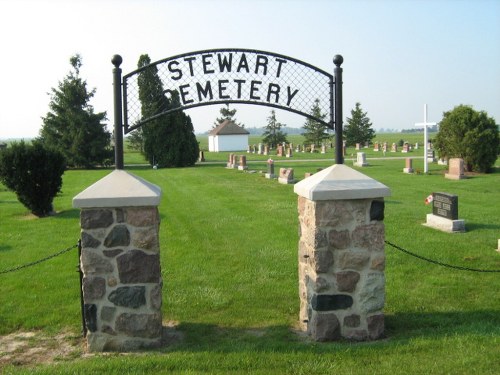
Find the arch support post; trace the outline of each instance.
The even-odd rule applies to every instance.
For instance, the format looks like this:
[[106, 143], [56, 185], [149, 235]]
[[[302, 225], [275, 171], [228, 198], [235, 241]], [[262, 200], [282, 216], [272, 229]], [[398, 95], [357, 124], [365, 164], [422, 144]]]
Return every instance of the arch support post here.
[[336, 164], [344, 164], [343, 143], [343, 122], [342, 115], [343, 117], [342, 106], [342, 75], [343, 69], [340, 67], [343, 62], [343, 57], [340, 55], [334, 55], [333, 61], [336, 67], [334, 69], [334, 100], [335, 104], [334, 113], [335, 133], [336, 141], [335, 145], [336, 151]]
[[332, 341], [346, 339], [359, 341], [380, 339], [384, 334], [384, 325], [385, 281], [384, 270], [385, 266], [384, 197], [391, 195], [389, 189], [384, 185], [342, 164], [336, 164], [301, 181], [294, 186], [295, 193], [299, 195], [298, 204], [300, 231], [298, 254], [300, 309], [300, 326], [314, 341]]
[[121, 75], [122, 71], [120, 67], [123, 60], [120, 55], [113, 55], [111, 62], [115, 67], [113, 70], [113, 78], [114, 110], [114, 133], [115, 155], [115, 169], [124, 169], [123, 144], [123, 136], [122, 113], [122, 90]]

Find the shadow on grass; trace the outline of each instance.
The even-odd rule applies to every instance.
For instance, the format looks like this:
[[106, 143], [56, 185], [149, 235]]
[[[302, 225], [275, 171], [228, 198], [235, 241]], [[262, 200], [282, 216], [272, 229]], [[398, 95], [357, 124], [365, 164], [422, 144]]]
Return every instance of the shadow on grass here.
[[255, 328], [240, 328], [222, 327], [214, 324], [182, 323], [175, 327], [164, 327], [164, 345], [161, 351], [216, 352], [228, 353], [253, 351], [264, 352], [279, 352], [288, 353], [295, 351], [317, 353], [329, 353], [333, 350], [349, 348], [366, 348], [393, 345], [410, 344], [415, 338], [438, 339], [455, 335], [500, 335], [500, 315], [498, 311], [482, 310], [478, 311], [432, 312], [424, 313], [416, 312], [398, 313], [386, 316], [386, 337], [381, 340], [361, 342], [342, 340], [334, 342], [314, 342], [305, 333], [297, 331], [288, 326], [280, 325]]
[[386, 331], [388, 336], [397, 339], [408, 340], [417, 337], [437, 338], [452, 335], [489, 335], [493, 334], [500, 335], [500, 312], [492, 310], [479, 310], [477, 311], [430, 312], [408, 312], [398, 313], [386, 317]]
[[80, 209], [75, 209], [77, 208], [73, 209], [56, 212], [58, 213], [52, 217], [56, 219], [79, 219], [80, 217]]
[[496, 230], [500, 229], [500, 225], [496, 224], [486, 224], [470, 222], [466, 222], [466, 231], [468, 232], [481, 229], [492, 229]]
[[12, 250], [12, 247], [9, 245], [0, 244], [0, 252], [2, 252]]

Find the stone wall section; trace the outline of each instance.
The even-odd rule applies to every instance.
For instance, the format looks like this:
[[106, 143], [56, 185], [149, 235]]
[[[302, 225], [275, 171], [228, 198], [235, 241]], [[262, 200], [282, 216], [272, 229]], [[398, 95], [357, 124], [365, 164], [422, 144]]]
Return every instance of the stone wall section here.
[[80, 262], [83, 274], [84, 316], [87, 328], [87, 342], [89, 351], [127, 351], [160, 346], [162, 322], [161, 310], [162, 300], [162, 282], [160, 263], [159, 229], [160, 221], [157, 206], [146, 207], [86, 208], [81, 209], [81, 230], [82, 248]]
[[385, 295], [385, 286], [384, 269], [385, 265], [383, 216], [384, 212], [384, 199], [318, 200], [316, 202], [299, 195], [298, 204], [300, 233], [298, 257], [299, 262], [300, 325], [315, 341], [331, 341], [343, 338], [357, 341], [378, 339], [384, 335], [384, 318], [383, 311]]

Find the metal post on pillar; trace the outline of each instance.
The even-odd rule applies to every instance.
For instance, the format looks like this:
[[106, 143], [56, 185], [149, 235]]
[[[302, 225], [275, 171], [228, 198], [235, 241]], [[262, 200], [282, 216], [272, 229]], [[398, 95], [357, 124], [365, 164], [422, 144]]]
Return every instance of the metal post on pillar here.
[[336, 143], [336, 164], [344, 164], [343, 149], [343, 138], [342, 131], [343, 127], [342, 112], [342, 73], [343, 69], [340, 67], [344, 60], [341, 55], [335, 55], [333, 59], [333, 63], [335, 64], [334, 72], [335, 88], [335, 108], [334, 115]]
[[113, 55], [111, 62], [115, 67], [113, 71], [114, 99], [114, 132], [115, 154], [115, 169], [124, 169], [123, 146], [123, 137], [122, 114], [122, 86], [121, 82], [122, 78], [121, 75], [122, 71], [120, 67], [119, 67], [123, 61], [122, 57], [119, 55]]

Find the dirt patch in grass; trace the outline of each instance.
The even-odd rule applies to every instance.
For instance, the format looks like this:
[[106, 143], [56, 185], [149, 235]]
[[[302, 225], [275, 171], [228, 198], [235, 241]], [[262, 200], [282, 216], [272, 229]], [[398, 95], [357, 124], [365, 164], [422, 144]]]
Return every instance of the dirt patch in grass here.
[[85, 353], [84, 346], [84, 340], [82, 337], [69, 332], [63, 332], [54, 336], [50, 336], [42, 332], [37, 331], [35, 332], [17, 332], [4, 336], [0, 336], [0, 373], [2, 368], [8, 365], [19, 366], [27, 366], [52, 363], [59, 361], [69, 360], [80, 356]]
[[[2, 372], [2, 368], [10, 365], [28, 367], [43, 364], [48, 364], [95, 356], [96, 355], [108, 355], [113, 353], [91, 353], [87, 351], [86, 345], [86, 341], [81, 335], [70, 332], [64, 332], [51, 336], [41, 331], [36, 331], [32, 332], [16, 332], [4, 336], [0, 336], [0, 375]], [[183, 333], [177, 330], [178, 322], [169, 321], [163, 323], [162, 338], [162, 349], [173, 346], [183, 341], [184, 337]], [[141, 352], [122, 353], [127, 355], [142, 353]]]

